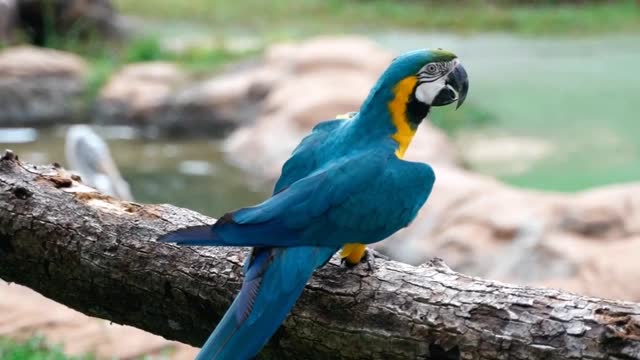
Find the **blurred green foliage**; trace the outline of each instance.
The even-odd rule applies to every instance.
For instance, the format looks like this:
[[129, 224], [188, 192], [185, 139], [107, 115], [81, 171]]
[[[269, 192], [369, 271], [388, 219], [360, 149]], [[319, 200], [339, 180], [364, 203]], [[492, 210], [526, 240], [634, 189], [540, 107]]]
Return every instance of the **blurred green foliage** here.
[[194, 46], [178, 51], [172, 51], [163, 46], [159, 39], [151, 36], [147, 36], [135, 39], [126, 46], [123, 50], [121, 60], [126, 63], [157, 61], [168, 61], [177, 63], [182, 66], [187, 70], [193, 72], [199, 72], [214, 71], [221, 65], [250, 56], [259, 54], [259, 49], [238, 52], [228, 50], [223, 43], [212, 46]]
[[236, 1], [214, 0], [114, 0], [118, 7], [125, 14], [203, 23], [219, 30], [229, 30], [260, 31], [264, 33], [301, 32], [305, 33], [350, 31], [362, 29], [368, 31], [384, 31], [386, 27], [420, 30], [450, 31], [463, 33], [477, 31], [505, 31], [529, 34], [575, 34], [631, 31], [640, 29], [640, 11], [636, 2], [632, 0], [608, 1], [562, 1], [470, 0], [453, 2], [408, 0], [400, 1], [376, 0], [357, 1], [339, 0], [276, 0], [272, 1], [250, 0]]
[[36, 336], [22, 343], [0, 338], [0, 359], [5, 360], [90, 360], [95, 358], [91, 356], [72, 357], [64, 354], [60, 347], [48, 345], [42, 337]]
[[106, 83], [114, 72], [119, 67], [119, 63], [115, 60], [109, 57], [96, 57], [90, 61], [89, 73], [86, 80], [86, 103], [91, 105], [98, 95], [100, 90]]
[[[96, 356], [88, 354], [80, 356], [71, 356], [64, 353], [63, 349], [59, 346], [53, 346], [47, 343], [44, 337], [40, 336], [35, 336], [23, 342], [19, 342], [0, 337], [0, 360], [95, 360]], [[164, 351], [159, 354], [154, 356], [155, 359], [171, 359], [171, 351]], [[134, 360], [144, 360], [151, 359], [149, 355], [147, 355], [132, 359]]]

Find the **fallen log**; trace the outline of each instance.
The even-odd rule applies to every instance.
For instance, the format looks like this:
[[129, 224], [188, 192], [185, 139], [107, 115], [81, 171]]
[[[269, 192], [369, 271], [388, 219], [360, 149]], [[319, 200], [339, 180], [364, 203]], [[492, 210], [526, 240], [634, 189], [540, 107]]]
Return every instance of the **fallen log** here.
[[[372, 274], [366, 268], [346, 269], [335, 259], [315, 274], [291, 314], [259, 357], [273, 359], [570, 359], [640, 359], [640, 304], [585, 297], [557, 290], [509, 285], [467, 276], [454, 272], [438, 259], [418, 267], [379, 259]], [[23, 284], [55, 300], [87, 314], [138, 327], [165, 337], [196, 345], [202, 344], [238, 291], [242, 277], [241, 267], [246, 250], [237, 248], [188, 248], [154, 242], [159, 235], [182, 226], [215, 222], [210, 217], [169, 205], [145, 205], [119, 201], [96, 192], [58, 166], [36, 166], [20, 162], [12, 152], [6, 152], [0, 161], [0, 277], [7, 281]]]

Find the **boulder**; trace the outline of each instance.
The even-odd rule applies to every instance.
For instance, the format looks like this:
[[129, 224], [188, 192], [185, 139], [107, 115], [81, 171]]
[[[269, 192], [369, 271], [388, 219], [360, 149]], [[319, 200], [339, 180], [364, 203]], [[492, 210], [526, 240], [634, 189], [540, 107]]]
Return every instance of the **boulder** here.
[[122, 124], [140, 126], [152, 123], [155, 116], [157, 116], [175, 90], [186, 78], [184, 72], [176, 65], [164, 62], [152, 62], [148, 63], [132, 64], [126, 66], [111, 77], [105, 86], [101, 89], [96, 106], [96, 119], [98, 123], [113, 124]]
[[346, 69], [359, 71], [365, 74], [379, 74], [385, 69], [393, 58], [392, 54], [367, 38], [359, 36], [321, 36], [299, 43], [287, 43], [277, 44], [268, 49], [265, 56], [266, 66], [281, 67], [286, 68], [294, 74], [298, 74], [315, 71], [319, 69]]
[[85, 86], [87, 71], [87, 65], [82, 59], [75, 55], [59, 51], [25, 46], [8, 48], [0, 52], [0, 126], [28, 126], [49, 125], [74, 122], [78, 121], [84, 110]]
[[241, 125], [252, 123], [257, 115], [262, 103], [263, 96], [258, 89], [263, 82], [269, 82], [271, 74], [258, 67], [241, 72], [232, 72], [186, 86], [175, 92], [163, 106], [163, 110], [155, 120], [155, 124], [163, 133], [173, 135], [205, 136], [224, 137]]
[[231, 130], [253, 119], [261, 100], [251, 88], [262, 81], [268, 81], [269, 74], [258, 68], [252, 68], [244, 72], [232, 72], [201, 81], [191, 82], [186, 73], [174, 64], [159, 62], [152, 62], [128, 65], [113, 76], [101, 91], [96, 103], [96, 118], [99, 123], [108, 124], [124, 124], [140, 127], [156, 135], [171, 136], [224, 136]]

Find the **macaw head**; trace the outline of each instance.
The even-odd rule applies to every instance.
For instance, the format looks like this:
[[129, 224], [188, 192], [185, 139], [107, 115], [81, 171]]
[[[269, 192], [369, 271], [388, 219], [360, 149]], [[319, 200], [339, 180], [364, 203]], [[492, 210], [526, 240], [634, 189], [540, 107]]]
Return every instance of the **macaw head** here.
[[457, 109], [464, 103], [469, 86], [467, 74], [456, 55], [450, 52], [440, 49], [421, 49], [405, 53], [395, 58], [383, 75], [381, 80], [388, 84], [397, 93], [398, 87], [407, 86], [412, 87], [408, 101], [416, 101], [427, 106], [445, 106], [457, 101]]
[[[456, 55], [450, 52], [439, 49], [434, 50], [422, 49], [405, 53], [395, 58], [382, 75], [361, 107], [359, 119], [357, 123], [368, 129], [382, 129], [383, 133], [392, 131], [392, 139], [398, 143], [398, 156], [402, 157], [416, 131], [417, 127], [427, 116], [431, 108], [435, 106], [442, 106], [457, 102], [457, 108], [461, 106], [465, 101], [469, 85], [467, 74]], [[379, 116], [386, 113], [389, 116]]]

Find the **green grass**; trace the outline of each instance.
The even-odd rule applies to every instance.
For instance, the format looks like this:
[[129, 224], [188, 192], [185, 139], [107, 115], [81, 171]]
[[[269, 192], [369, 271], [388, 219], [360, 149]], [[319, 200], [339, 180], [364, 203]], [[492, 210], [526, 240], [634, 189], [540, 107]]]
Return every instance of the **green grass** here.
[[[39, 336], [35, 336], [24, 342], [19, 342], [0, 337], [0, 360], [95, 360], [96, 356], [88, 354], [80, 356], [71, 356], [64, 353], [63, 349], [59, 346], [53, 346], [47, 343], [43, 337]], [[171, 359], [171, 353], [169, 350], [153, 357], [157, 359]], [[146, 360], [151, 358], [147, 355], [136, 358], [134, 360]]]
[[249, 0], [228, 1], [222, 0], [116, 0], [116, 5], [125, 14], [156, 18], [165, 20], [169, 19], [207, 24], [220, 31], [260, 31], [265, 34], [300, 32], [305, 33], [329, 32], [336, 33], [355, 30], [378, 31], [392, 29], [412, 29], [422, 31], [450, 31], [464, 33], [479, 31], [504, 31], [528, 34], [575, 34], [636, 31], [640, 29], [640, 11], [634, 0], [626, 0], [576, 5], [567, 4], [557, 5], [550, 1], [537, 6], [527, 5], [496, 5], [486, 1], [449, 2], [449, 5], [433, 1], [396, 1], [370, 0], [366, 1], [330, 0], [277, 0], [271, 1]]
[[125, 63], [156, 61], [165, 61], [174, 62], [180, 65], [187, 70], [194, 73], [214, 71], [223, 65], [235, 61], [251, 56], [258, 55], [259, 50], [253, 50], [238, 52], [227, 49], [223, 43], [208, 47], [190, 47], [178, 52], [165, 49], [157, 38], [148, 36], [136, 39], [129, 44], [122, 52], [121, 61]]
[[6, 339], [0, 338], [0, 359], [5, 360], [88, 360], [95, 359], [91, 356], [72, 357], [64, 354], [60, 347], [47, 345], [42, 337], [34, 337], [22, 343]]

